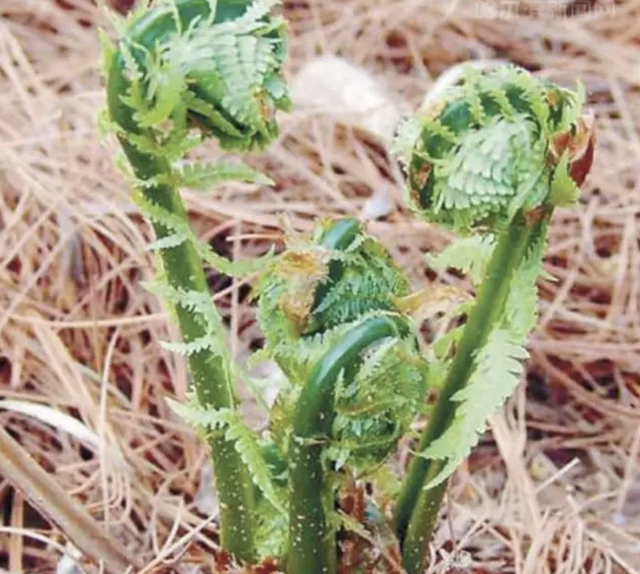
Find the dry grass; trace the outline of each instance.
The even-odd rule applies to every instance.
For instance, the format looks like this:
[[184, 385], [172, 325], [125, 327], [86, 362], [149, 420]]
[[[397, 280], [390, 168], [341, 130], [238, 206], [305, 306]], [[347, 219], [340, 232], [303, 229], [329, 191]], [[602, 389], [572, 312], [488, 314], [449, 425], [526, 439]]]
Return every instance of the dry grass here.
[[[480, 0], [305, 0], [285, 3], [293, 34], [291, 73], [317, 53], [339, 54], [383, 77], [400, 102], [415, 104], [435, 78], [453, 64], [469, 58], [506, 58], [565, 82], [579, 75], [587, 85], [598, 120], [599, 139], [596, 163], [579, 209], [556, 214], [547, 266], [559, 281], [542, 283], [542, 320], [534, 336], [528, 384], [492, 422], [492, 431], [455, 481], [436, 542], [449, 554], [437, 571], [590, 574], [640, 571], [640, 352], [638, 215], [640, 211], [640, 1], [620, 0], [611, 14], [554, 19], [531, 11], [516, 20], [483, 19]], [[151, 274], [151, 257], [144, 251], [150, 230], [128, 201], [128, 190], [97, 134], [97, 111], [103, 99], [97, 70], [96, 23], [104, 21], [90, 0], [3, 0], [0, 9], [0, 397], [52, 407], [81, 421], [98, 441], [73, 438], [51, 419], [0, 409], [1, 424], [118, 540], [148, 565], [143, 572], [158, 572], [178, 556], [182, 565], [207, 563], [216, 539], [214, 525], [196, 510], [193, 502], [207, 454], [195, 436], [169, 412], [163, 398], [184, 395], [187, 383], [184, 365], [159, 349], [157, 340], [176, 334], [157, 303], [138, 283]], [[299, 112], [283, 119], [284, 138], [257, 162], [278, 182], [275, 189], [258, 189], [251, 198], [231, 188], [216, 197], [188, 197], [194, 224], [219, 249], [235, 257], [259, 253], [280, 229], [278, 214], [286, 211], [293, 225], [304, 230], [316, 215], [359, 214], [370, 194], [389, 188], [400, 207], [388, 217], [369, 225], [410, 272], [416, 287], [432, 279], [421, 258], [424, 251], [441, 249], [448, 236], [414, 220], [400, 206], [401, 193], [381, 145], [368, 135], [324, 115]], [[4, 521], [0, 527], [0, 567], [15, 572], [53, 572], [67, 540], [4, 482], [0, 482]], [[260, 339], [241, 287], [214, 276], [210, 280], [229, 323], [229, 336], [239, 357]], [[85, 560], [82, 567], [89, 573], [96, 566]], [[436, 281], [455, 282], [455, 277], [441, 276]]]

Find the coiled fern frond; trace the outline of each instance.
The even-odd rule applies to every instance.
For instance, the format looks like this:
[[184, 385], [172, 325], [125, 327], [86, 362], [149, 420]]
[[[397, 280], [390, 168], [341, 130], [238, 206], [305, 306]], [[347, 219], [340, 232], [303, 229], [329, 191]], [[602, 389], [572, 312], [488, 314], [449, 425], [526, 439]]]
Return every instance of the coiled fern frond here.
[[[290, 104], [281, 70], [286, 53], [285, 22], [281, 17], [272, 16], [270, 11], [278, 2], [274, 0], [263, 0], [253, 3], [242, 0], [211, 2], [207, 0], [164, 0], [155, 4], [153, 9], [133, 14], [123, 27], [120, 40], [107, 69], [109, 77], [108, 107], [111, 118], [123, 131], [121, 135], [141, 152], [166, 157], [167, 150], [179, 154], [194, 144], [187, 139], [187, 130], [194, 128], [204, 137], [215, 137], [223, 148], [237, 150], [261, 149], [278, 135], [275, 111], [288, 108]], [[149, 136], [156, 142], [148, 142]]]
[[550, 199], [556, 205], [566, 205], [577, 201], [579, 187], [586, 177], [593, 155], [593, 143], [590, 119], [581, 116], [586, 94], [581, 86], [576, 92], [533, 77], [529, 72], [514, 66], [503, 66], [484, 76], [469, 70], [463, 84], [452, 88], [438, 101], [429, 103], [401, 126], [395, 144], [396, 152], [407, 171], [409, 203], [424, 219], [454, 228], [457, 232], [494, 231], [510, 222], [519, 210], [531, 211]]
[[[399, 297], [408, 293], [409, 285], [404, 275], [378, 241], [363, 233], [359, 222], [348, 219], [337, 222], [329, 221], [319, 223], [310, 239], [290, 236], [286, 251], [261, 276], [256, 289], [259, 300], [258, 307], [259, 319], [265, 333], [268, 351], [279, 363], [295, 384], [304, 384], [307, 375], [305, 353], [297, 354], [289, 349], [301, 341], [308, 347], [321, 347], [324, 339], [330, 338], [333, 329], [354, 321], [367, 312], [392, 309], [394, 296]], [[289, 368], [286, 364], [288, 356], [293, 363]]]
[[[263, 266], [265, 262], [231, 262], [216, 254], [193, 234], [179, 192], [182, 187], [206, 190], [231, 180], [266, 184], [270, 180], [239, 162], [199, 163], [185, 159], [201, 141], [213, 137], [223, 149], [243, 151], [262, 149], [277, 137], [276, 111], [290, 106], [281, 70], [287, 50], [284, 19], [271, 13], [276, 0], [160, 0], [133, 13], [120, 27], [116, 45], [103, 38], [103, 61], [107, 84], [107, 126], [116, 134], [125, 154], [137, 204], [151, 222], [157, 238], [149, 247], [160, 255], [162, 268], [151, 288], [173, 312], [180, 326], [183, 342], [165, 343], [165, 347], [188, 358], [195, 398], [193, 409], [180, 411], [188, 421], [203, 429], [211, 450], [219, 499], [222, 547], [240, 561], [253, 562], [257, 557], [256, 540], [259, 521], [255, 513], [259, 495], [282, 516], [285, 508], [271, 482], [258, 440], [235, 412], [235, 372], [227, 349], [221, 317], [211, 298], [203, 267], [203, 262], [231, 275], [245, 275]], [[202, 409], [201, 418], [192, 410]]]
[[[409, 286], [407, 279], [378, 241], [364, 233], [357, 221], [346, 219], [338, 222], [320, 222], [312, 239], [292, 241], [288, 248], [261, 277], [257, 289], [259, 296], [258, 315], [266, 340], [266, 353], [280, 366], [292, 384], [289, 397], [280, 396], [280, 401], [292, 408], [302, 387], [306, 384], [319, 360], [330, 350], [338, 346], [350, 330], [367, 319], [392, 315], [403, 317], [396, 301], [408, 294]], [[326, 452], [336, 462], [363, 471], [379, 465], [393, 448], [415, 415], [425, 394], [427, 365], [421, 354], [409, 315], [403, 315], [408, 330], [406, 336], [384, 341], [368, 349], [342, 376], [336, 387], [335, 410], [330, 447]]]

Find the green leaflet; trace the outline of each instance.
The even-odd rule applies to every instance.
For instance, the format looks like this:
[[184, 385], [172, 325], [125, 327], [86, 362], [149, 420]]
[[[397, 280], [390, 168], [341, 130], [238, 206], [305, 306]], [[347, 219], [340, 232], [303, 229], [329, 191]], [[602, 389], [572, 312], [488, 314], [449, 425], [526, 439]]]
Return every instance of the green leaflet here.
[[452, 268], [464, 274], [469, 274], [473, 284], [478, 285], [484, 276], [485, 268], [495, 244], [495, 237], [491, 234], [485, 235], [476, 235], [456, 240], [437, 255], [427, 254], [425, 257], [428, 264], [436, 271], [441, 271]]
[[[519, 122], [509, 122], [505, 120], [493, 121], [481, 130], [469, 133], [456, 150], [456, 154], [447, 162], [437, 163], [434, 168], [436, 182], [433, 191], [433, 214], [448, 213], [457, 229], [464, 229], [471, 221], [480, 221], [495, 213], [500, 213], [505, 219], [512, 201], [521, 194], [521, 186], [529, 187], [524, 175], [535, 171], [543, 162], [541, 156], [544, 151], [543, 146], [535, 146], [528, 128], [528, 121], [521, 117]], [[540, 180], [539, 185], [544, 190], [544, 182]], [[539, 192], [540, 197], [544, 200], [544, 192]], [[527, 189], [528, 195], [533, 192]]]
[[426, 392], [427, 363], [416, 351], [414, 337], [402, 339], [393, 339], [371, 349], [363, 356], [362, 363], [356, 375], [351, 379], [342, 378], [336, 389], [336, 416], [333, 427], [333, 440], [331, 448], [336, 457], [341, 457], [357, 475], [366, 474], [377, 468], [408, 428], [420, 406]]
[[[546, 223], [531, 237], [524, 259], [514, 271], [500, 320], [489, 336], [483, 347], [477, 350], [472, 373], [466, 386], [450, 398], [457, 404], [454, 419], [445, 432], [418, 455], [434, 459], [446, 459], [447, 463], [438, 475], [423, 488], [428, 489], [436, 487], [449, 477], [467, 456], [484, 431], [487, 419], [498, 410], [516, 387], [523, 370], [523, 361], [529, 357], [524, 346], [527, 338], [536, 321], [538, 304], [537, 281], [541, 274], [547, 227]], [[454, 251], [453, 260], [468, 268], [470, 263]], [[476, 236], [460, 242], [469, 242], [472, 246], [479, 240]], [[487, 245], [493, 244], [493, 238], [488, 238]], [[471, 253], [482, 251], [477, 247]]]
[[244, 164], [240, 163], [219, 162], [214, 164], [207, 164], [196, 162], [191, 162], [175, 169], [179, 186], [204, 192], [210, 191], [213, 188], [221, 184], [230, 182], [253, 183], [263, 185], [272, 185], [273, 181], [258, 171]]
[[168, 120], [181, 101], [181, 96], [186, 86], [184, 77], [178, 67], [169, 63], [159, 63], [156, 69], [148, 67], [147, 71], [150, 77], [148, 98], [155, 102], [151, 108], [137, 111], [135, 117], [139, 125], [146, 128], [158, 127]]
[[527, 101], [532, 114], [543, 131], [547, 132], [549, 128], [550, 109], [546, 99], [547, 94], [542, 88], [541, 83], [530, 74], [523, 69], [517, 69], [514, 74], [510, 75], [507, 80], [514, 86], [520, 88], [522, 93], [522, 98]]
[[563, 112], [560, 120], [558, 123], [558, 131], [562, 131], [567, 130], [578, 122], [584, 110], [587, 100], [586, 88], [582, 82], [578, 80], [576, 83], [576, 89], [570, 93], [571, 103]]
[[398, 126], [394, 139], [391, 145], [391, 151], [396, 157], [402, 166], [407, 169], [411, 162], [413, 150], [420, 135], [421, 129], [421, 125], [418, 119], [413, 117], [409, 117], [402, 120]]
[[261, 271], [275, 260], [273, 249], [260, 257], [249, 259], [231, 261], [219, 255], [208, 246], [200, 242], [198, 246], [198, 250], [201, 257], [204, 261], [220, 272], [235, 278], [243, 278]]
[[[484, 346], [477, 351], [473, 371], [466, 386], [450, 398], [457, 406], [453, 421], [442, 435], [428, 446], [419, 456], [435, 459], [446, 459], [447, 463], [438, 475], [423, 487], [429, 489], [436, 487], [449, 477], [467, 456], [485, 430], [488, 418], [498, 410], [516, 387], [523, 371], [523, 361], [529, 357], [524, 346], [527, 338], [536, 321], [538, 304], [537, 281], [541, 274], [547, 227], [546, 223], [531, 237], [526, 254], [519, 266], [514, 270], [509, 291], [499, 323], [490, 334]], [[469, 262], [458, 256], [458, 262], [469, 267]], [[472, 237], [465, 241], [474, 244], [478, 238]], [[493, 244], [491, 237], [487, 243]]]
[[570, 207], [577, 204], [580, 194], [579, 188], [569, 174], [569, 155], [565, 152], [562, 156], [551, 181], [550, 192], [550, 200], [552, 204], [558, 207]]
[[204, 335], [186, 342], [173, 342], [163, 341], [161, 344], [164, 349], [186, 357], [206, 350], [221, 359], [225, 365], [225, 370], [229, 372], [229, 361], [223, 327], [220, 316], [211, 298], [207, 293], [191, 290], [187, 290], [170, 286], [164, 279], [153, 282], [148, 282], [143, 285], [147, 290], [153, 293], [172, 309], [178, 306], [193, 313], [204, 328]]
[[[144, 155], [151, 156], [160, 159], [164, 159], [172, 165], [179, 161], [202, 143], [202, 137], [197, 134], [180, 131], [175, 131], [167, 134], [155, 133], [155, 138], [150, 138], [148, 133], [144, 135], [132, 133], [120, 133], [116, 126], [112, 131], [123, 137]], [[175, 181], [167, 176], [166, 182], [172, 182]]]
[[[320, 222], [311, 241], [297, 241], [261, 276], [257, 290], [259, 297], [258, 317], [266, 338], [266, 354], [275, 360], [294, 386], [287, 395], [281, 395], [276, 407], [277, 421], [287, 416], [301, 387], [309, 380], [316, 365], [331, 349], [339, 345], [349, 331], [366, 320], [395, 311], [396, 299], [408, 293], [408, 282], [381, 244], [345, 220], [332, 227]], [[326, 452], [339, 469], [345, 465], [357, 474], [369, 473], [385, 460], [416, 414], [426, 391], [427, 365], [413, 334], [372, 347], [342, 375], [336, 387], [336, 410], [331, 439]]]
[[225, 436], [228, 441], [233, 442], [242, 459], [249, 469], [254, 484], [258, 487], [265, 497], [280, 514], [286, 515], [286, 501], [282, 493], [273, 483], [270, 470], [263, 456], [259, 443], [253, 432], [246, 425], [239, 412], [233, 409], [206, 409], [195, 404], [187, 405], [168, 399], [168, 403], [172, 410], [188, 423], [196, 427], [202, 428], [206, 433], [221, 429], [224, 430]]
[[257, 545], [260, 557], [263, 559], [272, 558], [283, 558], [286, 554], [288, 543], [288, 531], [289, 523], [288, 516], [284, 515], [280, 512], [271, 504], [260, 504], [258, 507], [259, 523], [257, 534]]
[[147, 250], [156, 251], [176, 247], [185, 242], [191, 242], [195, 247], [201, 259], [220, 272], [232, 277], [243, 278], [263, 270], [274, 261], [273, 250], [258, 258], [231, 261], [213, 251], [210, 246], [202, 242], [196, 237], [188, 223], [179, 216], [175, 215], [156, 204], [141, 193], [133, 193], [133, 200], [150, 220], [166, 227], [174, 233], [152, 242], [147, 246]]
[[468, 455], [486, 428], [486, 421], [506, 400], [516, 388], [523, 370], [523, 361], [529, 356], [520, 337], [516, 338], [508, 329], [499, 328], [494, 331], [483, 348], [478, 353], [474, 371], [466, 387], [454, 395], [453, 400], [458, 403], [455, 417], [452, 423], [441, 437], [435, 441], [423, 452], [417, 454], [428, 458], [446, 459], [447, 463], [440, 473], [422, 488], [430, 489], [440, 484], [452, 474]]
[[116, 50], [115, 45], [104, 29], [100, 28], [98, 30], [98, 38], [101, 51], [101, 56], [100, 60], [101, 66], [101, 72], [104, 78], [108, 77], [111, 63]]
[[516, 269], [511, 283], [509, 295], [506, 302], [504, 312], [504, 321], [514, 339], [520, 338], [524, 341], [536, 324], [538, 313], [538, 294], [537, 281], [543, 275], [543, 257], [546, 244], [546, 225], [540, 235], [533, 238], [525, 258], [521, 265]]

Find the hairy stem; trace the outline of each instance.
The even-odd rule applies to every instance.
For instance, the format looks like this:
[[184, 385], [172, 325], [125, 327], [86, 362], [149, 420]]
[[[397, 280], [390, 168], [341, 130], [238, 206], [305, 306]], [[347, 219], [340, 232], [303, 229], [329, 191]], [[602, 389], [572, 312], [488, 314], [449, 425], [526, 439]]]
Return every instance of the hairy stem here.
[[398, 317], [389, 316], [369, 318], [348, 332], [341, 343], [330, 350], [316, 365], [308, 382], [305, 386], [296, 406], [291, 447], [290, 480], [291, 493], [290, 510], [290, 544], [287, 574], [332, 574], [336, 569], [336, 547], [335, 532], [328, 518], [328, 507], [333, 504], [332, 492], [328, 489], [327, 474], [321, 459], [334, 416], [334, 396], [336, 383], [342, 371], [358, 363], [361, 352], [372, 344], [385, 338], [406, 332], [406, 324]]
[[[456, 403], [450, 399], [465, 386], [473, 372], [475, 354], [484, 344], [504, 310], [514, 272], [525, 256], [531, 240], [548, 216], [528, 220], [524, 213], [518, 213], [511, 224], [500, 234], [488, 265], [473, 308], [469, 315], [461, 340], [429, 423], [422, 435], [418, 447], [418, 452], [422, 452], [445, 432], [455, 416]], [[399, 498], [394, 518], [395, 528], [402, 545], [403, 557], [402, 564], [409, 574], [423, 573], [428, 553], [428, 547], [446, 489], [446, 481], [433, 488], [425, 487], [442, 469], [447, 461], [416, 456], [412, 461]]]
[[[208, 439], [214, 466], [214, 474], [220, 505], [221, 546], [237, 559], [250, 562], [256, 558], [254, 543], [255, 519], [255, 496], [251, 477], [233, 443], [225, 440], [222, 429], [211, 434]], [[159, 175], [171, 174], [170, 166], [162, 158], [145, 154], [129, 143], [127, 136], [133, 134], [153, 140], [153, 133], [140, 127], [135, 120], [132, 109], [122, 102], [121, 96], [127, 93], [128, 83], [122, 53], [116, 52], [109, 68], [108, 87], [108, 103], [110, 116], [124, 132], [118, 137], [138, 180], [147, 181]], [[198, 402], [201, 406], [216, 409], [233, 408], [235, 404], [232, 383], [221, 352], [214, 353], [207, 349], [189, 355], [188, 362]], [[209, 289], [196, 247], [191, 241], [187, 240], [178, 245], [160, 250], [167, 281], [171, 287], [185, 291], [201, 292], [209, 296]], [[186, 221], [187, 215], [178, 190], [170, 185], [145, 185], [141, 190], [147, 201]], [[134, 41], [142, 45], [156, 41], [162, 34], [175, 30], [175, 20], [164, 11], [154, 23], [152, 12], [137, 25]], [[184, 342], [189, 343], [206, 335], [206, 328], [197, 311], [177, 304], [176, 314]], [[181, 0], [177, 5], [180, 17], [185, 23], [199, 16], [205, 17], [209, 12], [210, 4], [203, 0]], [[158, 240], [172, 235], [176, 232], [154, 221], [155, 234]], [[236, 11], [247, 3], [231, 3]]]

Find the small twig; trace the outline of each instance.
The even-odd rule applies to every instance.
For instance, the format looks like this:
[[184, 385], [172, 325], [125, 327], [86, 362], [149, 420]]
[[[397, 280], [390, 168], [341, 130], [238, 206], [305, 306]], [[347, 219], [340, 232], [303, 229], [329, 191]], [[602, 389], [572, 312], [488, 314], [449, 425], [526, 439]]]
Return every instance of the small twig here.
[[0, 474], [9, 480], [35, 508], [59, 527], [78, 549], [98, 562], [102, 562], [107, 573], [122, 574], [128, 571], [132, 566], [139, 567], [138, 562], [119, 544], [109, 537], [91, 515], [84, 509], [50, 476], [44, 471], [25, 449], [2, 428], [0, 428]]
[[[54, 540], [50, 539], [44, 535], [29, 529], [3, 526], [0, 526], [0, 534], [5, 534], [19, 536], [23, 538], [29, 538], [37, 541], [49, 548], [53, 548], [63, 555], [67, 555], [67, 548], [66, 548]], [[73, 559], [77, 567], [80, 574], [86, 574], [86, 572], [78, 562]], [[0, 568], [0, 574], [12, 574], [13, 570], [8, 571]]]
[[209, 525], [216, 519], [216, 515], [211, 515], [210, 517], [184, 535], [169, 547], [165, 547], [156, 558], [146, 565], [144, 568], [137, 572], [137, 574], [150, 574], [156, 566], [160, 565], [164, 561], [166, 561], [168, 556], [179, 550], [183, 547], [183, 551], [192, 539]]

